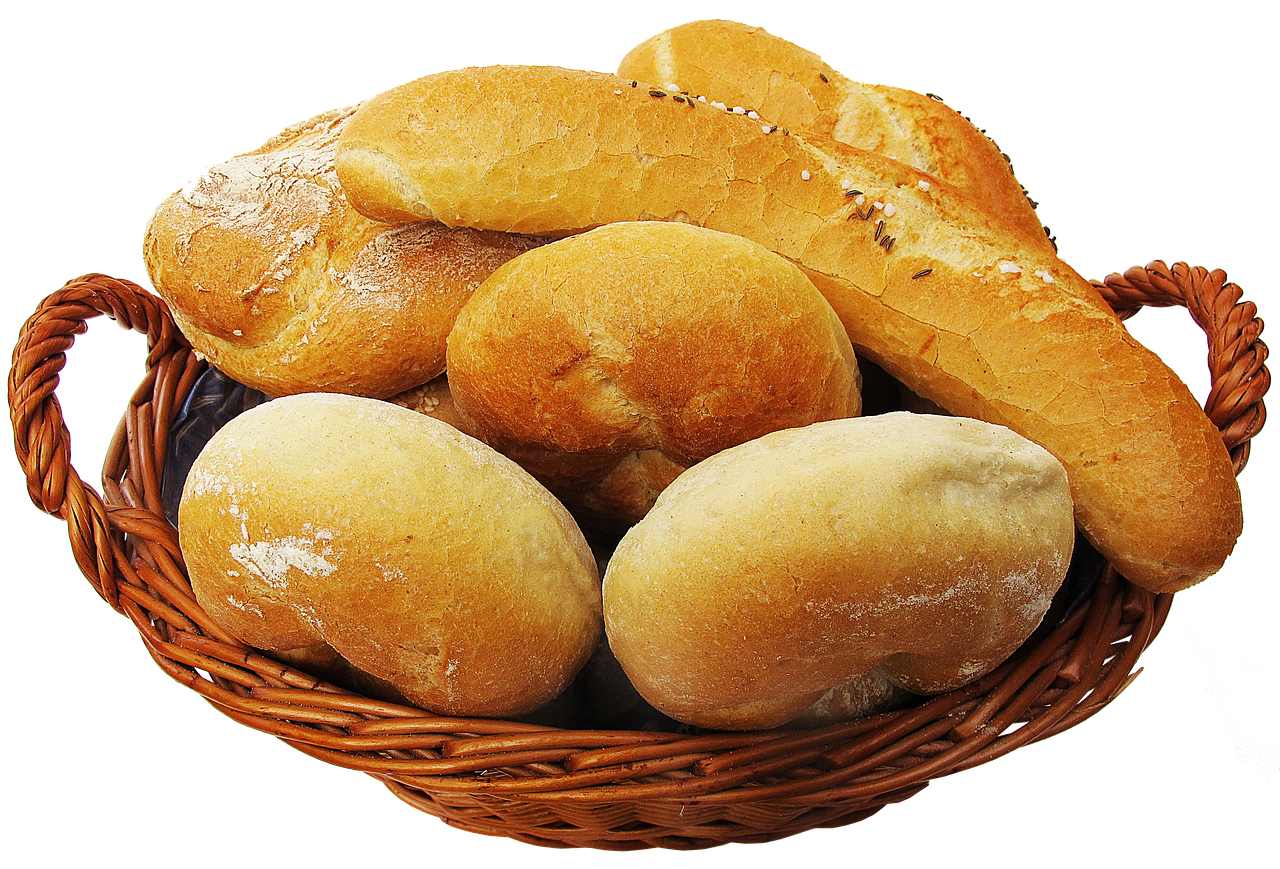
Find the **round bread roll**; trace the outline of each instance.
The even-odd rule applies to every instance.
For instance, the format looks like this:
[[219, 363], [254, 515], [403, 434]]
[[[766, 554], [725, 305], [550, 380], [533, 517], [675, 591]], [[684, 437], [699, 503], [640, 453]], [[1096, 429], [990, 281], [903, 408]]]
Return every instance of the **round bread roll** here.
[[478, 436], [526, 467], [582, 517], [604, 527], [626, 527], [645, 515], [657, 494], [685, 468], [723, 449], [777, 429], [859, 414], [860, 377], [851, 344], [839, 319], [810, 281], [790, 262], [743, 238], [680, 223], [630, 222], [609, 225], [532, 250], [498, 269], [465, 305], [448, 340], [448, 370], [454, 400]]
[[790, 722], [834, 688], [873, 672], [911, 693], [934, 693], [957, 687], [992, 670], [1035, 631], [1067, 573], [1075, 534], [1065, 470], [1048, 452], [1004, 428], [978, 421], [898, 412], [780, 431], [720, 453], [684, 472], [659, 498], [652, 511], [621, 539], [603, 579], [608, 642], [640, 694], [663, 713], [690, 724], [719, 729], [767, 729]]
[[244, 642], [301, 664], [334, 665], [340, 658], [358, 673], [358, 687], [444, 714], [506, 717], [531, 712], [560, 693], [590, 656], [601, 633], [599, 576], [593, 555], [569, 514], [546, 490], [508, 459], [442, 422], [383, 401], [335, 394], [308, 394], [277, 399], [234, 418], [209, 441], [189, 473], [179, 510], [180, 541], [196, 598], [214, 621]]
[[151, 281], [169, 305], [182, 332], [214, 365], [242, 383], [273, 396], [313, 391], [331, 391], [385, 398], [430, 380], [443, 370], [446, 338], [457, 312], [476, 286], [500, 264], [543, 241], [529, 236], [446, 227], [437, 223], [382, 224], [365, 218], [349, 205], [335, 175], [337, 138], [352, 109], [329, 112], [285, 130], [258, 149], [216, 165], [161, 203], [148, 224], [144, 254]]

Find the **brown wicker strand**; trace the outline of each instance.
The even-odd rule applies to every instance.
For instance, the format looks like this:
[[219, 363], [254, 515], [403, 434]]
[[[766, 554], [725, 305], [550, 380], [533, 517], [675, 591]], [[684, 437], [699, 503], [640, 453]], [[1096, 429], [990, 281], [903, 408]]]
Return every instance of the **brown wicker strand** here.
[[[579, 751], [565, 760], [564, 767], [569, 772], [608, 766], [615, 766], [637, 761], [653, 759], [671, 755], [672, 738], [646, 741], [634, 739], [630, 733], [610, 734], [614, 743], [606, 748], [596, 748]], [[729, 751], [745, 744], [753, 745], [776, 739], [776, 735], [762, 734], [715, 733], [710, 735], [689, 737], [680, 740], [679, 746], [684, 755], [703, 753], [704, 759]], [[700, 771], [701, 759], [693, 767], [695, 772]]]
[[[945, 718], [933, 722], [847, 767], [798, 776], [789, 780], [760, 782], [742, 778], [751, 769], [741, 768], [717, 774], [723, 780], [717, 788], [706, 788], [696, 801], [698, 805], [737, 805], [747, 801], [781, 802], [787, 804], [813, 805], [847, 798], [874, 799], [883, 794], [925, 784], [933, 775], [916, 775], [916, 770], [923, 765], [912, 761], [907, 764], [911, 768], [904, 772], [893, 765], [920, 747], [946, 734], [955, 723], [951, 718]], [[532, 800], [558, 800], [569, 799], [589, 801], [598, 797], [596, 793], [568, 791], [525, 795]], [[635, 792], [614, 788], [618, 798], [634, 798]], [[985, 745], [995, 734], [980, 734], [976, 739]], [[690, 789], [686, 797], [698, 795]]]
[[[663, 745], [676, 739], [675, 734], [655, 733], [652, 740], [645, 741], [637, 738], [632, 731], [565, 731], [558, 729], [548, 728], [540, 730], [514, 734], [486, 735], [463, 737], [450, 741], [443, 751], [444, 756], [456, 757], [526, 749], [546, 745], [574, 748], [575, 754], [585, 748], [594, 749], [604, 746], [616, 746], [620, 744], [632, 747], [641, 742], [646, 747]], [[645, 759], [662, 756], [660, 751]], [[688, 745], [682, 741], [683, 748], [688, 754]]]
[[1127, 319], [1137, 313], [1144, 307], [1165, 307], [1185, 304], [1185, 294], [1176, 282], [1168, 266], [1162, 260], [1154, 260], [1146, 266], [1133, 266], [1121, 273], [1113, 273], [1101, 281], [1090, 281], [1120, 318]]
[[707, 759], [699, 762], [694, 771], [701, 775], [712, 775], [724, 770], [750, 765], [776, 757], [795, 748], [803, 748], [813, 745], [825, 746], [824, 754], [866, 733], [883, 728], [886, 723], [901, 719], [902, 713], [893, 712], [863, 718], [842, 724], [833, 725], [803, 734], [790, 734], [783, 739], [778, 732], [766, 732], [762, 734], [739, 734], [740, 746], [726, 745]]
[[[364, 734], [385, 733], [447, 733], [454, 734], [463, 739], [473, 738], [487, 734], [499, 734], [505, 737], [514, 734], [560, 732], [556, 729], [540, 725], [491, 719], [430, 716], [420, 710], [404, 707], [406, 717], [392, 718], [386, 717], [369, 719], [352, 728], [352, 732]], [[664, 735], [655, 733], [656, 738]]]

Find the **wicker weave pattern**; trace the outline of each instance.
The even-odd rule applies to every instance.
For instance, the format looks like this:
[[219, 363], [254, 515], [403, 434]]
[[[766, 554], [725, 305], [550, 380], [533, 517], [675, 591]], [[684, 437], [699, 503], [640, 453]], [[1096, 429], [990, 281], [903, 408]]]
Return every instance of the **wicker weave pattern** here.
[[[379, 777], [400, 799], [455, 826], [536, 844], [614, 849], [688, 848], [777, 839], [812, 828], [849, 824], [918, 792], [931, 780], [972, 767], [1074, 726], [1104, 708], [1134, 679], [1137, 660], [1164, 623], [1173, 597], [1137, 590], [1098, 557], [1078, 556], [1067, 583], [1083, 592], [1007, 663], [977, 682], [901, 711], [813, 731], [682, 736], [668, 733], [563, 730], [494, 720], [450, 718], [355, 695], [272, 660], [225, 634], [202, 612], [191, 592], [174, 528], [163, 518], [159, 487], [169, 423], [204, 366], [177, 331], [163, 302], [134, 283], [88, 274], [49, 296], [23, 327], [8, 381], [16, 450], [35, 506], [67, 521], [74, 559], [97, 593], [132, 621], [159, 667], [240, 723], [277, 737], [319, 760]], [[1156, 262], [1095, 284], [1123, 317], [1146, 305], [1184, 305], [1208, 336], [1212, 391], [1206, 410], [1222, 432], [1239, 472], [1266, 417], [1262, 399], [1270, 382], [1256, 309], [1221, 272]], [[147, 371], [108, 450], [101, 498], [70, 465], [69, 437], [55, 393], [66, 350], [99, 313], [148, 336]]]
[[1227, 280], [1226, 272], [1177, 263], [1171, 268], [1158, 259], [1143, 267], [1135, 267], [1092, 283], [1123, 319], [1133, 315], [1143, 306], [1183, 306], [1208, 338], [1211, 391], [1205, 403], [1206, 414], [1222, 432], [1238, 475], [1248, 461], [1250, 439], [1260, 431], [1266, 419], [1263, 398], [1271, 382], [1266, 366], [1267, 348], [1259, 339], [1264, 325], [1253, 302], [1241, 302], [1242, 290]]

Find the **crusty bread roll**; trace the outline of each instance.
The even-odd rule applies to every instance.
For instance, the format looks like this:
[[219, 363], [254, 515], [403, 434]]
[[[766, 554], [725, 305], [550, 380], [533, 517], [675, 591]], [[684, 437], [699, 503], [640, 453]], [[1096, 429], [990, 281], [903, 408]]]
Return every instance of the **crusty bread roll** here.
[[478, 437], [519, 462], [579, 514], [604, 528], [621, 530], [644, 516], [659, 491], [684, 468], [725, 448], [777, 429], [859, 414], [860, 378], [850, 341], [830, 305], [796, 266], [747, 239], [680, 223], [632, 222], [609, 225], [532, 250], [498, 269], [463, 307], [448, 341], [448, 369], [453, 398]]
[[300, 663], [332, 664], [340, 657], [359, 673], [358, 686], [447, 715], [507, 716], [526, 713], [548, 702], [568, 684], [596, 647], [601, 628], [599, 580], [595, 560], [573, 520], [557, 501], [521, 469], [480, 442], [419, 413], [378, 400], [335, 394], [308, 394], [277, 399], [246, 412], [223, 427], [198, 456], [185, 485], [179, 512], [180, 542], [196, 598], [216, 623], [248, 644]]
[[687, 23], [661, 32], [635, 47], [623, 58], [617, 75], [662, 87], [670, 87], [753, 110], [769, 121], [802, 133], [812, 145], [828, 138], [905, 163], [951, 184], [993, 214], [1015, 226], [1029, 245], [1038, 244], [1051, 252], [1053, 246], [1007, 156], [969, 120], [932, 96], [888, 86], [855, 82], [828, 66], [819, 56], [760, 28], [725, 20], [706, 20]]
[[604, 610], [609, 644], [638, 691], [656, 708], [678, 720], [709, 728], [754, 729], [783, 725], [850, 680], [874, 674], [915, 693], [943, 692], [984, 675], [1013, 653], [1039, 624], [1067, 573], [1075, 535], [1066, 471], [1047, 451], [1001, 427], [969, 419], [897, 413], [827, 422], [773, 433], [722, 452], [688, 470], [666, 489], [648, 515], [623, 536], [604, 577]]
[[[1080, 528], [1126, 577], [1150, 590], [1173, 591], [1201, 581], [1221, 567], [1242, 527], [1240, 495], [1223, 441], [1183, 383], [1159, 359], [1130, 336], [1116, 318], [1088, 299], [1096, 294], [1078, 274], [1044, 250], [1037, 233], [1019, 234], [945, 185], [901, 163], [845, 147], [837, 157], [767, 123], [608, 75], [544, 67], [489, 67], [446, 72], [408, 83], [365, 102], [341, 132], [337, 175], [355, 207], [372, 217], [438, 220], [454, 225], [542, 234], [637, 219], [682, 221], [747, 237], [796, 262], [835, 308], [856, 348], [917, 394], [957, 414], [1004, 425], [1044, 446], [1067, 466]], [[847, 193], [846, 181], [885, 206], [869, 216]]]
[[473, 424], [458, 409], [453, 397], [447, 374], [442, 374], [426, 383], [393, 396], [387, 400], [392, 403], [429, 416], [445, 423], [471, 436], [476, 436]]
[[272, 396], [312, 391], [335, 391], [384, 398], [428, 381], [443, 370], [446, 337], [458, 309], [474, 289], [497, 265], [542, 242], [534, 238], [424, 223], [391, 226], [366, 219], [347, 204], [333, 169], [338, 134], [352, 110], [330, 112], [285, 130], [259, 148], [215, 166], [165, 200], [148, 223], [144, 255], [152, 281], [192, 345], [233, 378]]

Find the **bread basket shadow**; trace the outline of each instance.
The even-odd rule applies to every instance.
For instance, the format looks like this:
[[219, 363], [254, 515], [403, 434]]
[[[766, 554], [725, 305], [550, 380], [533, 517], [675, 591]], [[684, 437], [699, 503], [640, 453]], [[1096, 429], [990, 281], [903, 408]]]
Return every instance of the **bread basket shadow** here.
[[[890, 713], [816, 730], [689, 734], [644, 730], [569, 729], [498, 720], [453, 718], [366, 697], [313, 678], [238, 642], [216, 626], [194, 601], [175, 529], [165, 517], [162, 493], [171, 423], [206, 367], [175, 327], [163, 301], [135, 283], [94, 274], [73, 280], [46, 298], [24, 325], [14, 350], [8, 393], [16, 449], [35, 506], [67, 522], [73, 558], [98, 595], [132, 622], [159, 668], [231, 718], [329, 764], [371, 774], [407, 803], [456, 827], [539, 845], [626, 850], [656, 847], [682, 849], [778, 839], [810, 829], [848, 825], [919, 792], [932, 780], [995, 760], [1008, 752], [1074, 727], [1109, 705], [1133, 680], [1138, 659], [1166, 622], [1173, 595], [1155, 595], [1131, 585], [1087, 545], [1079, 546], [1064, 592], [1042, 627], [1011, 659], [977, 682]], [[1247, 462], [1251, 439], [1263, 428], [1269, 376], [1256, 308], [1221, 271], [1155, 262], [1094, 284], [1122, 318], [1146, 306], [1183, 306], [1208, 337], [1211, 384], [1205, 411], [1221, 432], [1238, 475]], [[100, 495], [71, 466], [70, 440], [55, 393], [67, 350], [90, 319], [103, 314], [148, 337], [147, 373], [133, 395], [108, 450]]]

